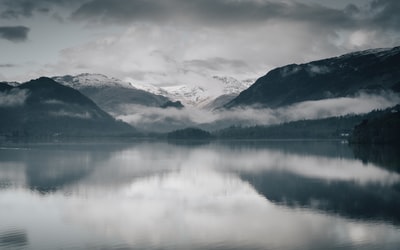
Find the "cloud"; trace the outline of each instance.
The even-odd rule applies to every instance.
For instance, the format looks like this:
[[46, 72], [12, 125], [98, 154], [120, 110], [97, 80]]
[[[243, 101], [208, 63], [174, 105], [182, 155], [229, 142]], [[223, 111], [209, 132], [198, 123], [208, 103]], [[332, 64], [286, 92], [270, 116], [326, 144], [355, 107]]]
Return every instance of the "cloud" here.
[[[75, 112], [71, 112], [64, 110], [60, 110], [56, 112], [50, 112], [50, 115], [58, 117], [67, 117], [83, 119], [91, 119], [93, 118], [91, 114], [89, 112], [79, 113]], [[50, 103], [53, 104], [54, 104], [54, 102]]]
[[400, 2], [397, 0], [374, 0], [371, 4], [371, 9], [370, 11], [374, 14], [370, 21], [371, 25], [377, 26], [383, 29], [393, 29], [399, 31], [400, 29]]
[[47, 66], [45, 74], [52, 75], [74, 74], [88, 72], [101, 73], [123, 79], [144, 84], [152, 84], [165, 86], [172, 85], [188, 85], [192, 84], [203, 86], [207, 85], [211, 76], [231, 76], [240, 80], [259, 77], [275, 66], [296, 62], [302, 62], [336, 54], [338, 50], [330, 39], [332, 31], [324, 29], [319, 31], [318, 39], [314, 39], [315, 29], [301, 23], [280, 22], [279, 24], [255, 26], [250, 29], [238, 29], [234, 27], [228, 27], [224, 29], [203, 27], [194, 29], [187, 27], [180, 27], [167, 25], [133, 24], [121, 34], [115, 34], [96, 39], [85, 44], [61, 50], [60, 61], [55, 64]]
[[285, 122], [307, 119], [318, 119], [337, 116], [343, 116], [349, 114], [358, 114], [367, 113], [376, 109], [384, 109], [395, 105], [400, 102], [400, 96], [391, 93], [371, 94], [360, 93], [359, 95], [352, 97], [334, 98], [315, 101], [309, 101], [297, 103], [292, 105], [275, 109], [240, 108], [231, 110], [221, 110], [215, 111], [203, 110], [193, 107], [187, 107], [180, 110], [172, 108], [166, 109], [133, 105], [126, 105], [120, 113], [114, 113], [113, 115], [122, 120], [131, 124], [135, 127], [142, 130], [147, 131], [168, 132], [177, 129], [194, 126], [209, 130], [215, 130], [225, 128], [234, 125], [248, 126], [277, 124]]
[[392, 93], [383, 93], [380, 95], [361, 93], [354, 97], [350, 97], [334, 98], [315, 101], [307, 101], [299, 103], [286, 107], [277, 109], [280, 119], [287, 121], [305, 119], [309, 119], [324, 118], [334, 116], [340, 116], [348, 114], [357, 114], [366, 113], [376, 109], [384, 109], [400, 103], [400, 97]]
[[17, 65], [9, 63], [4, 63], [6, 64], [0, 64], [0, 68], [12, 68], [17, 66]]
[[0, 13], [0, 18], [7, 19], [31, 18], [35, 13], [44, 14], [49, 14], [53, 8], [58, 6], [63, 7], [72, 8], [76, 4], [80, 5], [86, 1], [84, 0], [2, 0], [0, 3], [1, 10]]
[[353, 20], [347, 11], [325, 7], [321, 5], [300, 3], [293, 1], [264, 1], [250, 0], [244, 1], [222, 0], [171, 0], [167, 1], [147, 0], [132, 0], [128, 1], [122, 0], [92, 0], [84, 4], [72, 14], [73, 19], [88, 21], [94, 23], [125, 23], [137, 21], [156, 22], [161, 22], [170, 21], [178, 23], [187, 22], [198, 22], [211, 24], [234, 25], [246, 23], [264, 22], [273, 19], [284, 19], [296, 21], [318, 22], [322, 25], [349, 26], [353, 26]]
[[24, 104], [29, 94], [27, 90], [11, 89], [10, 91], [4, 92], [0, 92], [0, 107], [12, 107], [25, 105]]
[[8, 40], [14, 42], [23, 42], [27, 40], [28, 36], [29, 28], [24, 26], [0, 26], [0, 38]]
[[0, 17], [6, 19], [16, 19], [21, 17], [30, 18], [36, 13], [52, 15], [59, 13], [54, 9], [63, 8], [70, 16], [72, 20], [100, 24], [127, 24], [133, 22], [184, 25], [198, 24], [212, 26], [218, 25], [231, 26], [253, 25], [259, 23], [264, 23], [275, 20], [280, 20], [294, 22], [304, 22], [316, 26], [334, 29], [367, 29], [372, 27], [385, 30], [390, 29], [398, 30], [400, 26], [400, 18], [398, 14], [400, 9], [400, 3], [396, 0], [372, 0], [369, 4], [359, 5], [352, 3], [344, 7], [334, 7], [311, 1], [299, 1], [289, 0], [285, 1], [271, 0], [266, 1], [254, 0], [237, 1], [233, 0], [167, 0], [163, 1], [153, 0], [41, 0], [34, 1], [17, 0], [3, 0], [0, 6], [4, 10], [0, 12]]
[[[17, 0], [4, 0], [0, 7], [4, 6], [4, 11], [14, 11], [17, 18], [41, 15], [49, 19], [59, 17], [61, 27], [80, 27], [72, 33], [62, 32], [63, 41], [70, 41], [71, 37], [77, 40], [61, 48], [57, 62], [54, 56], [39, 69], [29, 74], [20, 69], [13, 71], [22, 73], [12, 79], [27, 80], [28, 76], [76, 74], [88, 72], [95, 73], [99, 72], [119, 78], [165, 86], [170, 85], [195, 84], [213, 75], [230, 76], [240, 79], [255, 78], [265, 74], [270, 69], [292, 63], [301, 63], [374, 47], [390, 47], [399, 45], [400, 38], [398, 26], [398, 1], [385, 0], [365, 1], [350, 0], [337, 3], [333, 1], [295, 0], [163, 0], [39, 0], [35, 1]], [[346, 6], [342, 2], [354, 2]], [[28, 1], [31, 6], [23, 4]]]
[[138, 22], [163, 23], [167, 22], [181, 25], [193, 23], [212, 26], [219, 25], [228, 25], [238, 26], [268, 22], [274, 20], [279, 20], [295, 22], [304, 22], [329, 29], [367, 29], [373, 27], [384, 30], [391, 29], [399, 30], [400, 26], [400, 18], [398, 14], [400, 10], [400, 3], [396, 0], [375, 0], [364, 6], [349, 4], [341, 9], [313, 3], [309, 1], [281, 1], [271, 0], [267, 1], [251, 0], [242, 1], [228, 0], [170, 0], [166, 1], [148, 0], [92, 0], [82, 4], [72, 15], [73, 19], [91, 23], [122, 24]]
[[249, 70], [249, 66], [244, 60], [234, 59], [229, 59], [218, 57], [212, 57], [214, 58], [188, 60], [183, 62], [184, 67], [190, 69], [197, 70], [197, 71], [202, 69], [216, 71], [216, 72], [222, 70], [230, 69], [241, 70]]

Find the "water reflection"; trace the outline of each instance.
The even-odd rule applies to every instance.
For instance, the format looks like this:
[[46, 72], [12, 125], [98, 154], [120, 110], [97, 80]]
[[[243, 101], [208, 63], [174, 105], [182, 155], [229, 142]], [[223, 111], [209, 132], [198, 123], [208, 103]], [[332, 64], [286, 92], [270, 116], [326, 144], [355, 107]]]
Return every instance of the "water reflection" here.
[[362, 162], [366, 164], [371, 163], [375, 164], [383, 168], [400, 173], [400, 153], [399, 155], [400, 150], [398, 146], [384, 145], [352, 145], [351, 147], [353, 151], [355, 158], [362, 160]]
[[0, 186], [24, 186], [32, 190], [36, 190], [42, 193], [46, 193], [55, 191], [65, 186], [70, 185], [87, 176], [95, 168], [98, 163], [107, 159], [120, 150], [123, 145], [111, 145], [103, 144], [99, 145], [85, 144], [39, 144], [30, 146], [3, 148], [0, 152], [1, 165], [0, 168]]
[[25, 249], [28, 244], [28, 238], [26, 233], [24, 230], [20, 230], [16, 229], [17, 230], [13, 230], [2, 232], [0, 232], [0, 248], [11, 249]]
[[[364, 162], [351, 156], [353, 151], [346, 145], [333, 142], [256, 142], [214, 143], [190, 146], [156, 142], [138, 143], [69, 145], [27, 145], [23, 148], [0, 148], [0, 195], [0, 238], [9, 245], [16, 245], [17, 239], [25, 239], [25, 245], [30, 249], [48, 249], [63, 248], [86, 249], [296, 249], [398, 249], [400, 245], [399, 214], [400, 174], [373, 161]], [[12, 234], [8, 232], [25, 232], [18, 234]]]
[[262, 194], [268, 199], [279, 204], [292, 207], [305, 207], [319, 210], [355, 219], [372, 220], [384, 220], [390, 223], [400, 224], [400, 212], [399, 214], [400, 202], [399, 198], [400, 188], [399, 182], [394, 185], [382, 185], [375, 183], [360, 185], [351, 181], [350, 182], [338, 180], [328, 182], [320, 179], [309, 178], [285, 172], [266, 172], [253, 175], [243, 174], [242, 178], [250, 182], [255, 187], [258, 192]]

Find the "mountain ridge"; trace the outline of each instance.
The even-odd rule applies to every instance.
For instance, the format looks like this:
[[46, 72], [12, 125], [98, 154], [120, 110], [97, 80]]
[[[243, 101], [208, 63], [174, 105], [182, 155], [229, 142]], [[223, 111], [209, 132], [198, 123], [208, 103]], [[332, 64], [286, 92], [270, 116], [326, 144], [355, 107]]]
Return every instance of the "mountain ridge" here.
[[291, 64], [273, 69], [263, 76], [256, 80], [256, 82], [247, 89], [241, 92], [236, 98], [224, 105], [227, 109], [242, 106], [257, 106], [273, 108], [280, 107], [303, 101], [342, 97], [354, 95], [361, 90], [372, 92], [376, 92], [381, 90], [394, 91], [398, 91], [400, 83], [397, 79], [400, 79], [400, 46], [386, 49], [373, 49], [354, 52], [339, 56], [310, 62], [302, 64]]
[[135, 130], [128, 124], [116, 120], [110, 115], [101, 109], [91, 100], [75, 89], [62, 85], [47, 77], [42, 77], [19, 85], [15, 87], [3, 84], [0, 93], [2, 101], [0, 101], [0, 116], [2, 119], [0, 122], [0, 135], [19, 137], [36, 136], [75, 136], [114, 135], [126, 133], [133, 133]]
[[160, 107], [169, 101], [171, 101], [166, 97], [161, 95], [157, 95], [134, 87], [131, 83], [125, 82], [115, 78], [111, 78], [101, 74], [90, 74], [86, 73], [74, 76], [69, 75], [52, 77], [52, 79], [66, 86], [68, 86], [78, 90], [91, 99], [104, 110], [117, 116], [122, 113], [126, 112], [126, 107], [130, 105], [138, 105], [150, 107]]

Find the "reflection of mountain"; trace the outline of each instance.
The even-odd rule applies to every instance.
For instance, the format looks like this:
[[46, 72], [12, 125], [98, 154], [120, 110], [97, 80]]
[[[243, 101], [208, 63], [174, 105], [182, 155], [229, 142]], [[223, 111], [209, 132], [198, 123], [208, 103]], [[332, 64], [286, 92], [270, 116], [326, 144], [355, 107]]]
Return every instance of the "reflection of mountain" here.
[[371, 183], [362, 185], [351, 181], [327, 180], [305, 177], [283, 171], [269, 171], [255, 174], [241, 174], [242, 179], [247, 181], [261, 194], [271, 201], [280, 204], [291, 207], [303, 207], [320, 210], [331, 213], [339, 214], [339, 215], [357, 219], [370, 220], [386, 220], [400, 225], [400, 184], [388, 185], [378, 183], [374, 184]]
[[399, 148], [398, 146], [384, 145], [371, 145], [355, 144], [351, 145], [355, 158], [362, 160], [364, 164], [371, 163], [375, 164], [378, 166], [395, 172], [400, 173], [400, 159]]
[[331, 158], [352, 159], [354, 157], [350, 149], [347, 144], [344, 144], [339, 141], [322, 141], [293, 140], [289, 141], [281, 140], [273, 141], [263, 140], [251, 140], [245, 141], [241, 140], [233, 141], [222, 141], [219, 143], [231, 150], [249, 151], [258, 150], [266, 150], [270, 151], [281, 152], [285, 154], [305, 156], [319, 156]]
[[[3, 162], [11, 162], [16, 163], [20, 162], [25, 165], [24, 172], [25, 178], [23, 178], [24, 183], [17, 183], [17, 185], [27, 185], [29, 189], [35, 190], [44, 193], [53, 192], [87, 177], [94, 171], [99, 164], [108, 160], [112, 155], [126, 147], [124, 144], [100, 145], [71, 144], [61, 145], [54, 144], [47, 146], [37, 146], [24, 150], [14, 150], [0, 151], [0, 156]], [[14, 183], [16, 180], [12, 180]], [[1, 165], [0, 170], [2, 170]]]
[[0, 248], [3, 249], [26, 249], [27, 245], [29, 244], [27, 232], [24, 230], [17, 230], [13, 229], [15, 230], [4, 231], [0, 231]]

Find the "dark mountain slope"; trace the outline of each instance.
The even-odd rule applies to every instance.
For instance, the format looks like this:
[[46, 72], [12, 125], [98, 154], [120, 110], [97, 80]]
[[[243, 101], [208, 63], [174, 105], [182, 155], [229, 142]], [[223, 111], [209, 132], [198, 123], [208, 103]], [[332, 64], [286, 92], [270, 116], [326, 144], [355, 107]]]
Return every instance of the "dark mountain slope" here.
[[318, 100], [328, 98], [351, 96], [361, 91], [377, 93], [384, 90], [399, 92], [400, 66], [400, 47], [396, 47], [391, 49], [380, 49], [370, 50], [352, 53], [337, 57], [321, 60], [299, 65], [293, 64], [271, 70], [264, 76], [260, 78], [250, 87], [242, 93], [224, 106], [228, 108], [250, 105], [257, 105], [274, 108], [308, 100]]
[[54, 135], [77, 136], [110, 135], [114, 135], [126, 133], [131, 133], [135, 130], [127, 124], [117, 121], [101, 109], [91, 100], [78, 91], [60, 84], [49, 78], [43, 77], [11, 88], [4, 85], [0, 89], [0, 93], [3, 101], [0, 101], [0, 134], [16, 136], [47, 136]]

